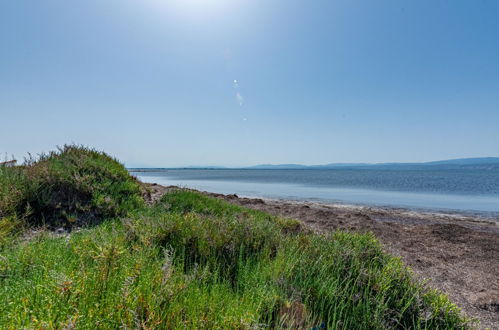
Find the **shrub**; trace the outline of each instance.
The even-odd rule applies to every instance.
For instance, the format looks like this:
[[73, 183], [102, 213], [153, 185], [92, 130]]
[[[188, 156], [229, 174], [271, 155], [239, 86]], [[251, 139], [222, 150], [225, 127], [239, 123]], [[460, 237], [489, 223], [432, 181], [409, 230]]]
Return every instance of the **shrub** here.
[[4, 170], [0, 175], [0, 179], [10, 183], [2, 188], [1, 197], [3, 216], [14, 213], [26, 219], [29, 224], [34, 225], [63, 226], [68, 227], [99, 223], [105, 218], [121, 216], [138, 207], [142, 204], [141, 189], [139, 184], [118, 161], [102, 152], [76, 145], [67, 145], [55, 151], [41, 155], [37, 161], [31, 160], [26, 162], [25, 166], [8, 171]]
[[271, 216], [265, 213], [246, 209], [190, 191], [177, 190], [165, 195], [160, 202], [134, 219], [127, 219], [125, 223], [130, 239], [140, 239], [147, 244], [157, 245], [172, 249], [178, 257], [182, 259], [186, 270], [198, 265], [218, 268], [221, 276], [234, 282], [237, 275], [237, 265], [242, 260], [255, 260], [267, 255], [275, 255], [283, 236], [288, 230], [288, 224], [296, 224], [296, 220], [286, 220]]

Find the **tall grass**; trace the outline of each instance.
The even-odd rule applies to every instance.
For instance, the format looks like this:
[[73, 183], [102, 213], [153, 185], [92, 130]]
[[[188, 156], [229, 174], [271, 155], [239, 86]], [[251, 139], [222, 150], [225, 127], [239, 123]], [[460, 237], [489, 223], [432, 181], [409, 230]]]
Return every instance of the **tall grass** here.
[[[0, 216], [0, 231], [6, 238], [0, 248], [0, 328], [114, 329], [119, 328], [164, 329], [206, 328], [247, 329], [271, 328], [384, 329], [452, 329], [468, 327], [469, 323], [446, 297], [419, 284], [399, 260], [386, 254], [372, 235], [342, 232], [320, 235], [306, 231], [299, 222], [240, 207], [190, 191], [178, 190], [170, 192], [150, 208], [134, 201], [139, 193], [134, 181], [110, 158], [86, 149], [74, 150], [70, 148], [45, 157], [27, 167], [40, 166], [34, 172], [58, 173], [39, 177], [38, 190], [54, 191], [65, 183], [93, 193], [84, 206], [101, 215], [101, 223], [61, 236], [44, 230], [28, 239], [16, 239], [16, 233], [39, 222], [33, 220], [34, 213], [41, 215], [44, 208], [34, 208], [30, 216], [24, 216], [16, 200], [7, 196], [19, 187], [21, 199], [31, 195], [25, 180], [33, 174], [26, 168], [0, 174], [3, 212]], [[100, 196], [110, 196], [117, 208], [108, 214], [100, 209]], [[81, 207], [65, 205], [71, 201], [64, 199], [59, 215], [64, 210]], [[45, 184], [41, 177], [54, 184], [52, 188], [40, 187]]]

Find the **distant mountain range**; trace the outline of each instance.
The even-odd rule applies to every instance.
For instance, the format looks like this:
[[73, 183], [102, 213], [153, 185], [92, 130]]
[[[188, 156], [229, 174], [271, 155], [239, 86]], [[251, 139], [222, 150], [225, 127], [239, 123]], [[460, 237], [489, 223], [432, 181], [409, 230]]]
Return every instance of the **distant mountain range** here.
[[275, 165], [269, 164], [265, 164], [248, 167], [245, 167], [249, 169], [337, 169], [341, 168], [345, 169], [349, 168], [356, 169], [362, 168], [367, 169], [429, 169], [431, 168], [446, 169], [473, 168], [478, 169], [499, 169], [499, 157], [485, 157], [483, 158], [467, 158], [447, 160], [427, 162], [417, 163], [336, 163], [321, 165], [281, 164]]
[[[333, 163], [322, 165], [281, 164], [263, 164], [254, 166], [239, 168], [242, 169], [376, 169], [399, 170], [452, 169], [476, 169], [499, 170], [499, 157], [485, 157], [481, 158], [467, 158], [416, 163]], [[235, 168], [212, 166], [191, 166], [187, 167], [183, 167], [183, 169], [233, 169]], [[160, 170], [165, 168], [129, 168], [133, 171], [143, 171]]]

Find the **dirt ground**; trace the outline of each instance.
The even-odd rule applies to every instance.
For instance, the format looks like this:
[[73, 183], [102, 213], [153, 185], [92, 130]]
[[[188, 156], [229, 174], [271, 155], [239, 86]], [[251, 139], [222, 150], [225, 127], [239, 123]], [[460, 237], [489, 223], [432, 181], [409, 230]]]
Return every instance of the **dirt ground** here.
[[[400, 257], [413, 270], [417, 277], [427, 281], [428, 285], [444, 292], [470, 317], [478, 319], [480, 329], [499, 329], [499, 218], [496, 222], [467, 216], [417, 212], [400, 209], [395, 209], [323, 204], [311, 202], [301, 202], [239, 197], [235, 195], [207, 194], [235, 204], [302, 221], [309, 228], [317, 232], [325, 232], [338, 229], [363, 232], [372, 231], [382, 243], [387, 252]], [[151, 202], [173, 187], [164, 187], [151, 184], [152, 193]]]

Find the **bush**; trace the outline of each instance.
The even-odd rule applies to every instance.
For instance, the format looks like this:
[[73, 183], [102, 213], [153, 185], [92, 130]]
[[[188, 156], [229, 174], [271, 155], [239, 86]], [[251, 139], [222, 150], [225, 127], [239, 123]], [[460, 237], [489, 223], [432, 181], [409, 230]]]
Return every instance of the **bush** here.
[[27, 161], [24, 166], [12, 169], [3, 169], [0, 173], [0, 182], [8, 182], [2, 188], [0, 201], [2, 209], [1, 217], [16, 214], [32, 225], [64, 226], [68, 227], [95, 224], [105, 218], [121, 216], [138, 207], [143, 203], [141, 196], [141, 189], [138, 181], [129, 174], [122, 164], [106, 154], [92, 149], [74, 145], [67, 145], [55, 151], [41, 155], [37, 161]]
[[183, 259], [183, 267], [187, 270], [199, 265], [217, 268], [222, 278], [230, 281], [235, 284], [238, 263], [242, 260], [256, 260], [265, 255], [275, 255], [280, 244], [288, 223], [296, 224], [296, 220], [286, 220], [271, 216], [265, 213], [246, 209], [190, 191], [177, 190], [166, 195], [154, 206], [133, 219], [126, 219], [125, 224], [130, 239], [135, 240], [139, 239], [146, 243], [161, 246], [175, 251], [175, 256]]

